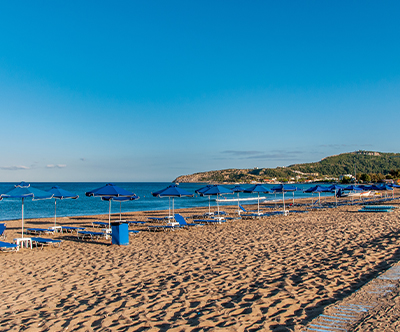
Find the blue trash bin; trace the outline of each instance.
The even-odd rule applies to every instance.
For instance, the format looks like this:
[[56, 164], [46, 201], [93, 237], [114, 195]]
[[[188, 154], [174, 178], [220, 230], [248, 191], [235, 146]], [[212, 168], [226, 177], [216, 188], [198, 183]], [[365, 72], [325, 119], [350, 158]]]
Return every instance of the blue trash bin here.
[[112, 235], [112, 244], [121, 245], [129, 245], [129, 234], [128, 225], [127, 223], [113, 222], [111, 223]]

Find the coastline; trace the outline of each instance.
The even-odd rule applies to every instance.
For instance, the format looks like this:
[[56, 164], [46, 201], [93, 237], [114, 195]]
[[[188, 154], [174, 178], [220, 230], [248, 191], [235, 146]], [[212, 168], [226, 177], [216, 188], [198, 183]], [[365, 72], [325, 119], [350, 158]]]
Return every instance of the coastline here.
[[[322, 312], [326, 305], [341, 300], [400, 259], [398, 251], [400, 240], [400, 214], [398, 209], [391, 213], [358, 213], [359, 206], [345, 206], [332, 209], [312, 211], [308, 213], [269, 217], [258, 220], [238, 220], [215, 226], [206, 226], [171, 232], [141, 232], [136, 236], [131, 236], [129, 247], [109, 246], [109, 241], [82, 241], [70, 234], [47, 236], [64, 240], [60, 248], [24, 249], [17, 253], [0, 255], [2, 269], [0, 278], [5, 299], [0, 305], [0, 310], [5, 314], [0, 319], [0, 330], [113, 330], [192, 331], [196, 329], [234, 331], [257, 329], [279, 331], [298, 330]], [[94, 219], [108, 221], [108, 215], [62, 217], [57, 219], [57, 224], [89, 226]], [[165, 216], [169, 210], [123, 213], [123, 219], [145, 221], [150, 216]], [[18, 235], [20, 230], [20, 221], [7, 221], [7, 241]], [[32, 227], [50, 227], [54, 222], [53, 218], [26, 220], [26, 225]], [[209, 206], [175, 210], [185, 216], [207, 212]], [[222, 207], [233, 216], [238, 206]], [[398, 199], [390, 204], [400, 207]]]

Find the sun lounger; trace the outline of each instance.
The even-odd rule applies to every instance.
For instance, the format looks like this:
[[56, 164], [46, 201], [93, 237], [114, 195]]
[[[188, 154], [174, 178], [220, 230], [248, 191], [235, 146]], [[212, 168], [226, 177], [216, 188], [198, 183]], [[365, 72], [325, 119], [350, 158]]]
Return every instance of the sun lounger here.
[[178, 222], [170, 222], [165, 225], [147, 225], [147, 227], [149, 231], [153, 230], [154, 231], [161, 230], [165, 231], [170, 230], [170, 231], [181, 228], [181, 227]]
[[126, 224], [127, 222], [129, 226], [131, 224], [136, 225], [143, 225], [147, 223], [143, 221], [126, 221]]
[[215, 224], [221, 224], [227, 221], [224, 219], [221, 220], [217, 219], [195, 219], [197, 220], [192, 220], [196, 223], [200, 223]]
[[92, 226], [95, 227], [101, 227], [108, 228], [109, 224], [110, 223], [106, 222], [94, 221], [93, 223], [92, 221]]
[[80, 230], [84, 230], [85, 229], [84, 227], [80, 227], [66, 226], [62, 226], [62, 230], [64, 231], [65, 230], [67, 232], [73, 233], [74, 231], [76, 232]]
[[134, 230], [129, 230], [128, 233], [129, 231], [129, 235], [138, 235], [136, 234], [140, 233], [140, 231]]
[[59, 247], [62, 241], [62, 240], [49, 239], [45, 238], [37, 237], [32, 237], [31, 240], [33, 244], [37, 247], [41, 246], [41, 248], [42, 250], [44, 246], [48, 246], [53, 245], [54, 247], [57, 246]]
[[33, 228], [28, 228], [27, 230], [26, 228], [26, 233], [29, 234], [41, 234], [43, 233], [48, 234], [53, 234], [54, 232], [54, 230], [52, 229]]
[[187, 223], [183, 216], [179, 214], [175, 214], [174, 216], [176, 221], [178, 222], [181, 227], [199, 226], [204, 226], [204, 224], [196, 223]]
[[0, 241], [0, 250], [5, 251], [17, 251], [19, 250], [19, 246], [16, 244]]
[[106, 238], [107, 234], [103, 232], [97, 232], [81, 230], [79, 230], [78, 229], [77, 234], [78, 239], [88, 239], [90, 238], [91, 240], [95, 239], [99, 239], [103, 237]]

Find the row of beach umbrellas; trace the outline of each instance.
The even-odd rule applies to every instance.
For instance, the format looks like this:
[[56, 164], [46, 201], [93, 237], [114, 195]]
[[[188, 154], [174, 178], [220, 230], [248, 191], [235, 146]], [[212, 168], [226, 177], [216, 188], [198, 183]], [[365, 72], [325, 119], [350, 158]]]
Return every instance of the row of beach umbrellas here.
[[[29, 183], [21, 182], [12, 189], [0, 195], [0, 200], [4, 198], [21, 198], [22, 202], [22, 238], [24, 234], [24, 199], [29, 198], [36, 200], [55, 198], [55, 226], [56, 224], [56, 217], [57, 199], [77, 199], [79, 196], [69, 192], [57, 186], [52, 187], [48, 192], [32, 187]], [[278, 185], [269, 189], [260, 184], [256, 184], [248, 188], [244, 188], [239, 186], [229, 189], [220, 185], [207, 185], [195, 191], [198, 194], [209, 197], [209, 213], [210, 211], [210, 196], [217, 196], [217, 206], [219, 215], [219, 209], [218, 198], [220, 195], [238, 193], [238, 211], [239, 209], [239, 192], [250, 193], [257, 193], [258, 199], [258, 215], [260, 212], [260, 193], [266, 194], [271, 193], [282, 193], [283, 197], [283, 208], [285, 212], [285, 192], [290, 192], [301, 191], [297, 187], [289, 185], [283, 184]], [[91, 197], [99, 197], [103, 200], [109, 202], [109, 228], [111, 223], [111, 201], [116, 201], [120, 202], [136, 200], [140, 198], [133, 193], [117, 186], [111, 183], [109, 183], [102, 187], [86, 192], [85, 195]], [[352, 185], [345, 187], [334, 185], [327, 187], [318, 185], [304, 190], [304, 192], [311, 193], [318, 193], [320, 198], [320, 192], [335, 192], [335, 198], [337, 190], [349, 190], [353, 191], [364, 190], [393, 190], [393, 187], [400, 188], [400, 186], [395, 184], [388, 185], [372, 185], [368, 186], [362, 185]], [[181, 197], [193, 197], [194, 195], [175, 184], [173, 184], [163, 189], [151, 194], [155, 197], [168, 197], [172, 202], [172, 214], [169, 206], [169, 217], [171, 218], [174, 214], [174, 198]]]

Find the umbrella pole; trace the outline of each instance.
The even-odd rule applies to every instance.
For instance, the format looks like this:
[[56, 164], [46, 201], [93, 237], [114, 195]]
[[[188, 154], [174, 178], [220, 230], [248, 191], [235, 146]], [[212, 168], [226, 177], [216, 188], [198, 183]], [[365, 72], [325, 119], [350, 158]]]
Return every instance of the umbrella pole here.
[[170, 196], [169, 199], [169, 218], [171, 216], [170, 207]]
[[109, 228], [111, 228], [110, 224], [111, 220], [111, 198], [109, 201]]
[[239, 203], [240, 205], [239, 200], [239, 191], [237, 195], [238, 197], [238, 214], [240, 217], [240, 212]]
[[121, 213], [121, 200], [120, 203], [120, 222], [122, 220]]
[[22, 239], [24, 236], [24, 197], [22, 197]]
[[285, 203], [284, 190], [282, 191], [283, 195], [283, 211], [285, 214]]
[[211, 196], [209, 194], [209, 217], [211, 215], [210, 206], [210, 200]]
[[219, 205], [218, 196], [219, 196], [217, 193], [217, 200], [216, 198], [217, 204], [218, 218], [220, 214], [219, 211]]
[[57, 199], [55, 199], [55, 215], [54, 226], [56, 226], [56, 203]]
[[319, 206], [321, 206], [320, 193], [319, 191]]
[[260, 213], [259, 210], [259, 192], [258, 195], [258, 215]]
[[293, 192], [293, 199], [292, 203], [294, 206], [294, 199], [295, 201], [294, 196], [294, 190]]
[[[174, 199], [173, 197], [172, 204], [172, 215], [174, 216], [175, 215], [174, 212]], [[172, 216], [171, 215], [171, 217], [172, 217]]]

